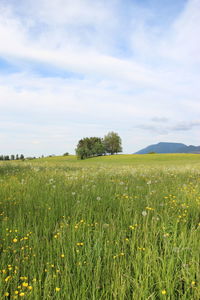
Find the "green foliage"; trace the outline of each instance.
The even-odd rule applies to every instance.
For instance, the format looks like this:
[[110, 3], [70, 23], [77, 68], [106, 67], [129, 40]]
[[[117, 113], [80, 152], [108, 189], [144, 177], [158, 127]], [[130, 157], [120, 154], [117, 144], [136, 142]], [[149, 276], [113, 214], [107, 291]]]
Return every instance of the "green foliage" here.
[[9, 155], [5, 155], [4, 158], [4, 160], [10, 160]]
[[79, 141], [76, 149], [76, 153], [78, 157], [78, 158], [83, 159], [91, 157], [100, 156], [107, 153], [112, 154], [120, 152], [122, 152], [121, 139], [118, 134], [113, 132], [109, 132], [104, 138], [104, 139], [97, 137], [88, 137], [84, 138]]
[[79, 141], [76, 149], [76, 153], [78, 157], [78, 158], [83, 159], [96, 156], [100, 156], [104, 154], [105, 152], [105, 150], [103, 142], [101, 138], [97, 137], [89, 137], [91, 138], [86, 137], [88, 138], [84, 138]]
[[[12, 155], [8, 156], [10, 155], [0, 155], [0, 160], [7, 160], [5, 161], [11, 160], [15, 160], [15, 156], [13, 153]], [[20, 159], [17, 153], [16, 157], [17, 161], [19, 159], [24, 160], [24, 155], [22, 154], [20, 155]]]
[[62, 155], [64, 156], [68, 156], [70, 154], [67, 152]]
[[121, 139], [117, 133], [113, 132], [109, 132], [106, 136], [105, 134], [104, 140], [104, 144], [106, 152], [112, 154], [122, 152], [122, 145], [121, 145], [122, 143]]

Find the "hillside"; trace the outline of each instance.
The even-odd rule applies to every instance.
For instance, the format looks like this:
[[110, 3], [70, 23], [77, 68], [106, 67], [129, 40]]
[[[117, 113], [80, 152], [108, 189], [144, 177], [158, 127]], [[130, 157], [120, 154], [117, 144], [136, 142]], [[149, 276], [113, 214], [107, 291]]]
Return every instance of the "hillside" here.
[[194, 146], [192, 145], [188, 146], [182, 143], [174, 143], [164, 142], [160, 142], [160, 143], [152, 145], [149, 146], [135, 153], [136, 154], [146, 154], [151, 152], [162, 153], [200, 153], [200, 146]]

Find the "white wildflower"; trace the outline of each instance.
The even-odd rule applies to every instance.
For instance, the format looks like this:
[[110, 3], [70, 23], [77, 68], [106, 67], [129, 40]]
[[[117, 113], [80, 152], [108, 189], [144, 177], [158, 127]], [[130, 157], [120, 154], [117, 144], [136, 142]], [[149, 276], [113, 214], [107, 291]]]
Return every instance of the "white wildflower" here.
[[147, 212], [146, 211], [142, 211], [142, 215], [145, 217], [147, 214]]

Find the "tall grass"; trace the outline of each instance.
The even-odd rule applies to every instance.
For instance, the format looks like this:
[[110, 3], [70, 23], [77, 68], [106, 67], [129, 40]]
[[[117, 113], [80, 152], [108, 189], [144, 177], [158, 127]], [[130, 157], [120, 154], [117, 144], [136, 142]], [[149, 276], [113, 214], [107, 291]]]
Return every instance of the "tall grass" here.
[[0, 165], [0, 248], [1, 252], [0, 263], [0, 299], [81, 299], [137, 299], [200, 299], [199, 277], [200, 203], [200, 173], [198, 158], [196, 162], [181, 164], [177, 155], [177, 165], [175, 159], [170, 157], [163, 163], [163, 156], [153, 158], [141, 155], [136, 164], [123, 156], [99, 158], [82, 162], [76, 161], [71, 157], [67, 160], [60, 158], [45, 160], [38, 160], [28, 163], [23, 162]]

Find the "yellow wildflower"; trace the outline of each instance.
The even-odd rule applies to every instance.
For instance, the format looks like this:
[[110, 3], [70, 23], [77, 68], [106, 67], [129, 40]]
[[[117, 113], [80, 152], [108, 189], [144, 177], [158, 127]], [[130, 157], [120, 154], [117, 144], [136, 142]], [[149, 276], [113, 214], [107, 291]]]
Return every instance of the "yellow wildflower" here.
[[10, 275], [5, 278], [5, 282], [6, 282], [11, 279], [11, 276]]
[[25, 296], [25, 294], [26, 293], [22, 292], [18, 295], [21, 297]]
[[75, 245], [79, 246], [83, 246], [85, 244], [82, 242], [80, 242]]
[[24, 287], [28, 287], [28, 283], [27, 282], [23, 282], [22, 285]]
[[7, 293], [6, 291], [4, 294], [5, 297], [8, 297], [9, 295], [8, 291]]
[[20, 279], [22, 280], [26, 280], [29, 279], [25, 276], [21, 276]]

